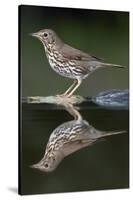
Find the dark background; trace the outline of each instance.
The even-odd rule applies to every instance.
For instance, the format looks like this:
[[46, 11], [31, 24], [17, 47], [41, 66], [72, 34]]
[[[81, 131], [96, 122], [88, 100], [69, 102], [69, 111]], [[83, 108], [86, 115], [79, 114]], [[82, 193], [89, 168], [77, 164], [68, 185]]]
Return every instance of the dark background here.
[[[71, 84], [71, 80], [60, 76], [51, 69], [47, 61], [42, 44], [36, 39], [29, 36], [29, 33], [35, 32], [44, 28], [49, 28], [55, 30], [60, 37], [67, 43], [80, 49], [105, 59], [107, 62], [120, 64], [128, 67], [124, 69], [101, 69], [94, 73], [84, 81], [76, 93], [85, 96], [94, 95], [101, 91], [114, 88], [121, 89], [128, 88], [128, 72], [129, 24], [129, 13], [125, 12], [90, 10], [45, 7], [35, 6], [23, 6], [19, 6], [20, 44], [20, 67], [22, 96], [42, 96], [53, 95], [66, 89]], [[53, 130], [59, 125], [73, 119], [66, 111], [58, 109], [54, 110], [42, 105], [37, 105], [23, 104], [20, 114], [21, 115], [20, 136], [20, 157], [19, 192], [22, 194], [29, 194], [61, 192], [82, 191], [108, 189], [127, 188], [129, 184], [129, 165], [128, 160], [129, 151], [128, 128], [128, 111], [120, 110], [117, 111], [100, 109], [96, 109], [90, 106], [85, 109], [81, 110], [82, 117], [99, 130], [106, 130], [110, 131], [121, 130], [127, 130], [127, 133], [120, 135], [112, 136], [107, 139], [92, 146], [76, 152], [65, 158], [53, 173], [44, 173], [30, 168], [29, 166], [38, 162], [43, 156], [48, 139]]]
[[105, 11], [95, 10], [72, 9], [34, 6], [20, 6], [20, 22], [21, 58], [22, 80], [22, 86], [23, 96], [28, 96], [41, 95], [45, 96], [59, 93], [66, 90], [72, 82], [72, 80], [60, 76], [53, 71], [49, 65], [45, 55], [43, 46], [39, 40], [30, 36], [29, 33], [32, 33], [44, 28], [48, 28], [52, 29], [67, 43], [75, 47], [102, 58], [107, 62], [123, 65], [127, 67], [126, 69], [111, 68], [109, 69], [100, 69], [87, 78], [76, 92], [82, 95], [93, 95], [105, 89], [120, 88], [128, 88], [128, 56], [129, 24], [129, 16], [128, 12]]

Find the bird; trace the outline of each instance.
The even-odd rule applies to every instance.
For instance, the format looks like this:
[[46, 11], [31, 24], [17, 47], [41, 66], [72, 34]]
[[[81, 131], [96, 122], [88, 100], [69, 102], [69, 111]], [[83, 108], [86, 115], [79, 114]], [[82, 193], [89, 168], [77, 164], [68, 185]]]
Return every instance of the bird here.
[[[64, 158], [69, 155], [85, 147], [93, 145], [96, 141], [103, 139], [101, 138], [105, 138], [108, 136], [124, 133], [127, 131], [104, 131], [98, 130], [91, 125], [87, 121], [83, 119], [79, 112], [77, 116], [77, 117], [78, 118], [73, 120], [65, 122], [54, 129], [50, 136], [46, 146], [45, 152], [43, 157], [38, 163], [31, 165], [32, 168], [37, 169], [43, 172], [50, 172], [54, 171]], [[78, 112], [77, 110], [75, 114]], [[71, 108], [70, 106], [69, 109]]]
[[122, 68], [125, 66], [120, 65], [107, 63], [103, 61], [104, 60], [93, 55], [86, 53], [67, 44], [63, 42], [63, 40], [58, 36], [54, 30], [48, 29], [43, 29], [39, 31], [38, 32], [32, 33], [30, 35], [39, 39], [43, 45], [45, 50], [46, 56], [52, 69], [57, 73], [62, 76], [72, 79], [73, 79], [73, 84], [63, 93], [58, 95], [63, 96], [67, 96], [69, 97], [73, 95], [73, 94], [76, 90], [81, 84], [83, 80], [96, 70], [100, 68], [107, 67], [118, 67]]

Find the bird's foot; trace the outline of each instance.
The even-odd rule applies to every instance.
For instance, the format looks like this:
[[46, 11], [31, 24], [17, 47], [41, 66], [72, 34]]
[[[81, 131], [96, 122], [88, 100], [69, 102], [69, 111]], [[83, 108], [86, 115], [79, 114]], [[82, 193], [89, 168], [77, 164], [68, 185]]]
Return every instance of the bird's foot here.
[[63, 94], [57, 94], [56, 97], [64, 97], [65, 96], [64, 92]]
[[72, 96], [71, 95], [67, 93], [63, 93], [61, 94], [57, 94], [56, 97], [64, 97], [68, 98]]
[[55, 96], [60, 97], [66, 97], [68, 95], [65, 91], [65, 93], [58, 94]]

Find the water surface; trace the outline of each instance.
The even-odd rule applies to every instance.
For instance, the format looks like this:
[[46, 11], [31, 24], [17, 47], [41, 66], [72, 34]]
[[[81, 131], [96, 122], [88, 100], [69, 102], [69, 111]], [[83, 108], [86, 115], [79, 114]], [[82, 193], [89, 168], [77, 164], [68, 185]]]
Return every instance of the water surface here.
[[83, 118], [87, 121], [94, 127], [99, 130], [110, 131], [127, 130], [127, 133], [108, 137], [106, 139], [88, 147], [86, 147], [66, 157], [53, 172], [46, 173], [29, 167], [42, 159], [50, 135], [56, 127], [65, 122], [72, 120], [73, 118], [68, 112], [63, 109], [57, 107], [53, 108], [44, 104], [23, 104], [22, 107], [23, 112], [22, 115], [22, 132], [21, 137], [22, 141], [21, 168], [21, 191], [23, 194], [50, 193], [62, 192], [83, 191], [107, 189], [126, 188], [128, 187], [128, 169], [129, 171], [128, 161], [128, 110], [107, 110], [93, 106], [86, 108], [82, 107], [80, 112]]

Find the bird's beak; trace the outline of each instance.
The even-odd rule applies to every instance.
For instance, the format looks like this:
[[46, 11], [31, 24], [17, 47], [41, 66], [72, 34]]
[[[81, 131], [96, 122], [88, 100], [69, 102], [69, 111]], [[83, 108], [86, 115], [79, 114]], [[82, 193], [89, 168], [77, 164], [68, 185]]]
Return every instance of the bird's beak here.
[[38, 163], [36, 164], [34, 164], [29, 167], [31, 168], [39, 168], [40, 167]]
[[42, 167], [43, 166], [43, 162], [41, 161], [37, 163], [30, 166], [32, 168], [37, 168], [38, 169]]
[[37, 37], [39, 37], [38, 33], [31, 33], [28, 35], [35, 37], [39, 38]]

